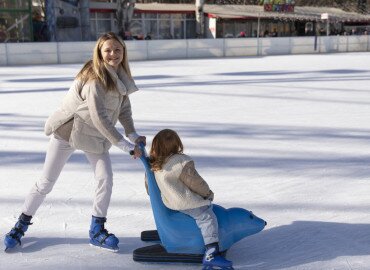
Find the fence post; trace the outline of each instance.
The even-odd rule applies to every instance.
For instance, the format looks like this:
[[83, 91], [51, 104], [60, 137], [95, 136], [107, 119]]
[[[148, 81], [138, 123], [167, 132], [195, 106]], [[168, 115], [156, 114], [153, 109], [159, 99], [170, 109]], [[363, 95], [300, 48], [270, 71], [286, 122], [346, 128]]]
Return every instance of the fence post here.
[[60, 64], [61, 64], [60, 48], [59, 42], [56, 42], [57, 48], [57, 63]]
[[186, 57], [188, 60], [189, 56], [189, 43], [188, 39], [185, 39], [186, 45]]
[[146, 60], [149, 60], [149, 40], [145, 40], [146, 42]]
[[340, 36], [337, 36], [337, 52], [341, 51], [340, 50]]
[[9, 65], [8, 58], [9, 60], [8, 55], [8, 44], [6, 41], [5, 46], [5, 66], [8, 66]]

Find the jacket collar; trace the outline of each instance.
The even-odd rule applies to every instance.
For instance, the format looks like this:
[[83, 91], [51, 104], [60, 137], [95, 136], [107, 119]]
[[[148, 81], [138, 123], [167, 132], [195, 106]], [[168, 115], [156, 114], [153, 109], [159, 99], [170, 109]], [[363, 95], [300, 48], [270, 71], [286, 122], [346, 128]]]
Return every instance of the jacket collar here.
[[117, 86], [117, 90], [119, 91], [121, 95], [129, 95], [133, 92], [138, 91], [137, 85], [136, 87], [135, 83], [132, 78], [129, 78], [129, 77], [121, 65], [119, 68], [117, 73], [111, 66], [107, 65], [105, 65], [108, 71], [115, 82]]

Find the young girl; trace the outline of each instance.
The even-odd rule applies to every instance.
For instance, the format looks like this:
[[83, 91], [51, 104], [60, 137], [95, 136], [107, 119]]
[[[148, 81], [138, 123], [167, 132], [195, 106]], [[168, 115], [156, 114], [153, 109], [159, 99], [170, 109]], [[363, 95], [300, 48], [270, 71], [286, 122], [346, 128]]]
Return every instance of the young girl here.
[[[132, 117], [129, 95], [138, 90], [132, 78], [128, 64], [127, 51], [124, 43], [113, 33], [107, 33], [99, 38], [93, 51], [93, 60], [88, 61], [78, 74], [62, 103], [61, 107], [49, 117], [45, 125], [45, 135], [52, 135], [46, 155], [42, 176], [35, 184], [26, 198], [18, 222], [6, 236], [4, 242], [7, 249], [13, 248], [19, 244], [22, 237], [30, 224], [32, 218], [47, 195], [51, 191], [68, 159], [76, 149], [82, 150], [93, 167], [96, 181], [95, 195], [93, 204], [91, 225], [89, 232], [91, 244], [115, 251], [118, 250], [118, 238], [113, 234], [108, 233], [104, 226], [112, 192], [113, 176], [109, 150], [112, 144], [126, 152], [131, 152], [135, 158], [141, 155], [140, 149], [135, 145], [141, 142], [145, 144], [146, 138], [136, 133]], [[118, 119], [123, 126], [126, 134], [130, 141], [126, 140], [115, 127]]]
[[232, 267], [232, 262], [222, 257], [219, 251], [218, 227], [217, 218], [213, 211], [211, 202], [214, 196], [207, 183], [198, 173], [195, 168], [194, 161], [188, 156], [183, 153], [183, 145], [178, 135], [175, 131], [169, 129], [165, 129], [156, 134], [153, 140], [150, 152], [150, 164], [155, 176], [157, 184], [160, 190], [162, 199], [165, 206], [173, 210], [177, 210], [194, 218], [202, 234], [206, 247], [206, 251], [202, 261], [205, 267], [209, 266]]

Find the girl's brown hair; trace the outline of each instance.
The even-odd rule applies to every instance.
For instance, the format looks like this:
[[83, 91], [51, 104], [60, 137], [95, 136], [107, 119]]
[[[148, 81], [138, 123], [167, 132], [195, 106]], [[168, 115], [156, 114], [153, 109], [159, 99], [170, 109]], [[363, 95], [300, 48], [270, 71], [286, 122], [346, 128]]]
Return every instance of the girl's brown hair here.
[[151, 147], [149, 160], [152, 170], [155, 171], [161, 170], [163, 165], [168, 157], [175, 154], [183, 153], [183, 145], [180, 138], [176, 132], [170, 129], [164, 129], [157, 133], [154, 138]]
[[116, 34], [112, 32], [108, 32], [100, 37], [97, 41], [95, 47], [93, 51], [93, 59], [88, 61], [83, 67], [77, 75], [75, 79], [82, 79], [83, 84], [90, 80], [98, 80], [106, 90], [115, 90], [116, 86], [113, 79], [110, 75], [104, 63], [103, 58], [101, 54], [101, 49], [105, 41], [113, 39], [120, 43], [123, 48], [123, 59], [120, 64], [127, 74], [130, 79], [132, 78], [128, 62], [127, 54], [127, 50], [125, 44]]

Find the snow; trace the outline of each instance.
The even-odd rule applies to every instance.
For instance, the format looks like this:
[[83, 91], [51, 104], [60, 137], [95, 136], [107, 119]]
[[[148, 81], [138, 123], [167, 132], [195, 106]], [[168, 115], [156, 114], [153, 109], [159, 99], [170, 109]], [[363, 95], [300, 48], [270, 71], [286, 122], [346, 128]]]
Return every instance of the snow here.
[[[264, 231], [238, 242], [228, 251], [227, 258], [233, 261], [236, 269], [370, 269], [370, 143], [369, 115], [370, 111], [370, 53], [349, 53], [344, 54], [306, 55], [131, 62], [131, 69], [140, 91], [131, 96], [135, 124], [139, 133], [147, 136], [149, 145], [154, 135], [163, 128], [171, 128], [178, 131], [183, 141], [186, 153], [194, 158], [198, 170], [215, 192], [215, 202], [225, 207], [244, 207], [269, 222]], [[142, 164], [113, 147], [111, 151], [114, 174], [114, 188], [106, 227], [120, 238], [120, 252], [112, 253], [88, 246], [88, 231], [91, 214], [93, 191], [93, 173], [82, 152], [77, 151], [65, 167], [56, 185], [36, 214], [23, 242], [23, 247], [12, 253], [0, 252], [0, 269], [175, 269], [201, 269], [201, 265], [137, 263], [132, 260], [133, 249], [148, 245], [140, 240], [140, 232], [155, 228], [149, 201], [145, 191]], [[1, 242], [19, 216], [24, 198], [41, 173], [48, 138], [43, 134], [43, 126], [47, 117], [56, 109], [82, 64], [63, 65], [0, 67], [0, 221]]]

